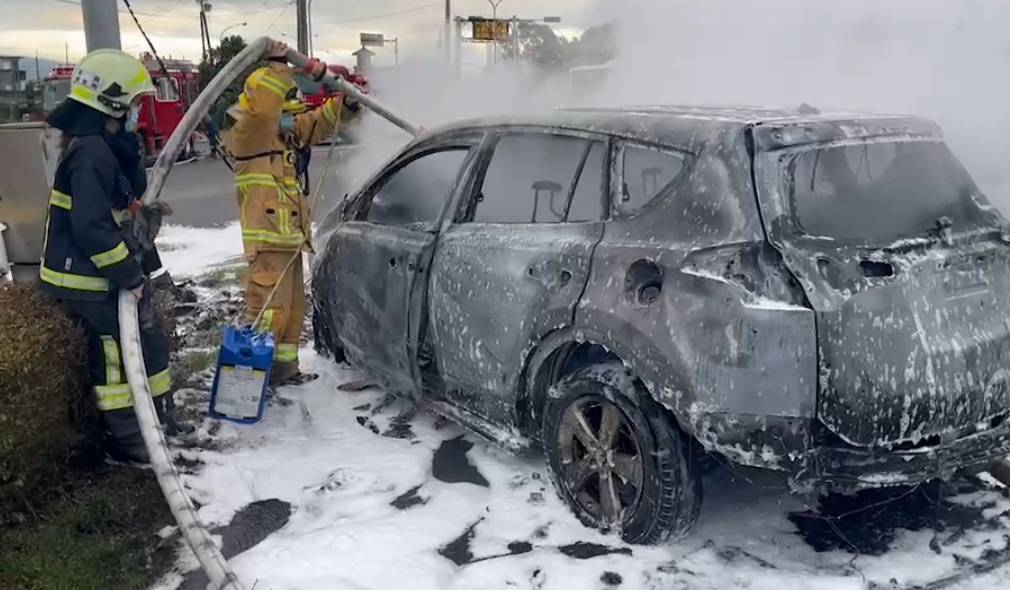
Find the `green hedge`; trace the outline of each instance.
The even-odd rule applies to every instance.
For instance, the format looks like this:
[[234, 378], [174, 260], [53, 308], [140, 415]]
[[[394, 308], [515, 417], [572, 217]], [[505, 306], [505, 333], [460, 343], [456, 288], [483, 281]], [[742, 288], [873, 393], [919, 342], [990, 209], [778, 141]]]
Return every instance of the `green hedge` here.
[[89, 411], [87, 398], [84, 394], [85, 380], [86, 344], [82, 333], [57, 305], [30, 287], [0, 284], [0, 513], [6, 516], [31, 511], [34, 502], [38, 502], [46, 487], [59, 481], [82, 438], [83, 426]]

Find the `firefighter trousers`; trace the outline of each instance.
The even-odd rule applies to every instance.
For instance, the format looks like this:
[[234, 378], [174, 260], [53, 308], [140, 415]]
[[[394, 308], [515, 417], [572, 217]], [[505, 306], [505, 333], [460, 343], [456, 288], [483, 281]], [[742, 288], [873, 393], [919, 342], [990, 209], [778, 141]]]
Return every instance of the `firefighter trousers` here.
[[[276, 344], [274, 360], [271, 372], [271, 381], [281, 381], [298, 374], [298, 351], [306, 309], [302, 260], [302, 252], [293, 250], [277, 251], [266, 251], [260, 250], [250, 265], [246, 293], [247, 323], [253, 323], [261, 311], [266, 307], [257, 330], [273, 332]], [[272, 300], [266, 301], [276, 285], [277, 289]], [[297, 255], [293, 263], [287, 264]]]
[[[111, 440], [113, 454], [129, 460], [146, 460], [146, 451], [134, 411], [132, 397], [123, 366], [120, 344], [118, 312], [118, 293], [113, 293], [103, 302], [64, 300], [63, 305], [84, 328], [87, 337], [89, 354], [88, 369], [93, 395], [107, 434]], [[143, 297], [138, 303], [138, 318], [140, 327], [142, 348], [151, 391], [160, 418], [164, 419], [166, 404], [171, 404], [169, 393], [172, 384], [169, 369], [170, 342], [167, 336], [157, 321], [152, 302], [152, 290], [149, 284], [145, 284]]]

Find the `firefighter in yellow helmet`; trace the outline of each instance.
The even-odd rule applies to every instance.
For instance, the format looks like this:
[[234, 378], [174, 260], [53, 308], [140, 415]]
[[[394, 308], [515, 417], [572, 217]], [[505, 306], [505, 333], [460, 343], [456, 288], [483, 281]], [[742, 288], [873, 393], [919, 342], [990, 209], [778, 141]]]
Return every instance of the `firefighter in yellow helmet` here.
[[155, 320], [148, 277], [161, 266], [153, 246], [153, 235], [142, 236], [130, 228], [138, 227], [138, 215], [145, 212], [138, 200], [146, 190], [146, 178], [135, 128], [142, 98], [155, 92], [150, 75], [142, 63], [119, 50], [104, 49], [87, 54], [75, 68], [68, 98], [49, 114], [46, 123], [62, 132], [63, 150], [54, 177], [49, 205], [44, 252], [40, 268], [41, 289], [62, 303], [66, 310], [84, 326], [88, 338], [90, 378], [95, 400], [111, 442], [109, 453], [116, 459], [142, 463], [148, 458], [132, 406], [132, 395], [126, 380], [120, 352], [117, 293], [127, 289], [137, 298], [143, 354], [156, 407], [169, 429], [175, 426], [167, 410], [171, 409], [168, 338]]
[[[272, 384], [302, 383], [314, 379], [315, 375], [301, 373], [298, 364], [298, 350], [305, 311], [303, 270], [300, 252], [311, 251], [311, 213], [307, 197], [308, 188], [300, 181], [298, 155], [331, 135], [340, 123], [354, 116], [359, 106], [346, 99], [331, 99], [316, 110], [303, 112], [304, 107], [294, 102], [298, 93], [292, 68], [286, 64], [287, 46], [272, 40], [263, 53], [270, 64], [253, 72], [247, 79], [237, 105], [229, 111], [237, 121], [224, 138], [226, 150], [235, 163], [235, 175], [245, 257], [250, 266], [246, 288], [247, 320], [252, 322], [261, 317], [257, 329], [272, 331], [277, 345], [271, 376]], [[326, 65], [314, 59], [303, 71], [318, 82], [326, 73]], [[274, 297], [267, 300], [276, 287]]]

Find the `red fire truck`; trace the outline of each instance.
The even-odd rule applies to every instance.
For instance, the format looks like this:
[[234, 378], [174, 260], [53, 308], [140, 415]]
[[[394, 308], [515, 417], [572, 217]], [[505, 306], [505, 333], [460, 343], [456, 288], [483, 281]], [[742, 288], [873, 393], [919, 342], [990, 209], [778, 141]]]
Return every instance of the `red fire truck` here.
[[[169, 59], [163, 60], [166, 72], [149, 53], [140, 57], [151, 74], [156, 91], [155, 95], [143, 98], [139, 115], [137, 132], [141, 135], [146, 156], [150, 160], [156, 158], [179, 123], [189, 106], [198, 97], [199, 89], [196, 69], [190, 61]], [[69, 93], [74, 65], [58, 65], [43, 79], [43, 108], [47, 113], [65, 99]], [[188, 151], [193, 151], [191, 141]]]

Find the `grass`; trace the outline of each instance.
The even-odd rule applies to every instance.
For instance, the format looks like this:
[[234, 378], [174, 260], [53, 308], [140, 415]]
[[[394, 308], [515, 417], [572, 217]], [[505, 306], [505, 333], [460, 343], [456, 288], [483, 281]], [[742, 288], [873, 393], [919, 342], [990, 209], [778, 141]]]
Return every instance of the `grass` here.
[[173, 372], [180, 380], [191, 381], [209, 369], [215, 366], [218, 350], [214, 348], [200, 349], [197, 348], [180, 351], [174, 363]]
[[155, 533], [173, 522], [152, 471], [127, 468], [104, 468], [100, 471], [74, 475], [71, 488], [57, 501], [44, 508], [31, 521], [21, 525], [0, 530], [0, 588], [29, 590], [96, 589], [143, 589], [168, 570], [175, 558], [175, 542], [160, 539]]

